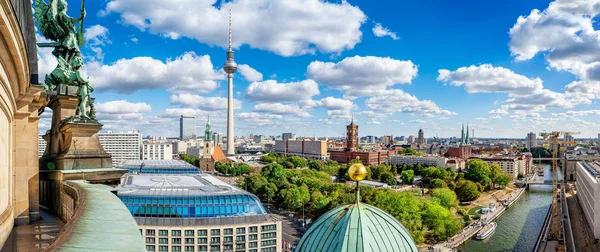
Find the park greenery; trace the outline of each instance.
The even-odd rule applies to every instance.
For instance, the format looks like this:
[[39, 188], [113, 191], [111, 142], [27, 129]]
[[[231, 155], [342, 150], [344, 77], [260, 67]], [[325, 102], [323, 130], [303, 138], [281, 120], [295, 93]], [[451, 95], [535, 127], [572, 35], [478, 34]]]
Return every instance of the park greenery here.
[[424, 153], [422, 152], [417, 151], [411, 148], [405, 148], [403, 149], [397, 151], [399, 152], [396, 152], [400, 155], [413, 156], [424, 156]]
[[[458, 203], [474, 201], [484, 192], [506, 187], [511, 182], [511, 176], [502, 172], [499, 166], [495, 164], [489, 165], [481, 160], [470, 160], [468, 169], [464, 172], [456, 172], [447, 168], [419, 165], [375, 165], [367, 166], [367, 180], [378, 181], [394, 185], [400, 182], [410, 186], [418, 176], [422, 182], [415, 185], [428, 189], [422, 190], [416, 188], [402, 191], [396, 191], [392, 189], [377, 189], [361, 185], [361, 201], [382, 209], [396, 218], [407, 228], [418, 243], [443, 241], [458, 233], [463, 227], [471, 222], [471, 215]], [[293, 156], [279, 155], [270, 153], [259, 159], [266, 165], [260, 169], [254, 169], [242, 164], [217, 164], [216, 169], [221, 173], [234, 175], [247, 174], [238, 180], [238, 186], [256, 195], [264, 202], [273, 207], [289, 211], [298, 212], [304, 211], [307, 216], [315, 218], [336, 207], [354, 202], [354, 186], [350, 183], [342, 183], [350, 180], [347, 174], [349, 166], [361, 160], [353, 160], [348, 164], [339, 164], [334, 161], [322, 161]]]

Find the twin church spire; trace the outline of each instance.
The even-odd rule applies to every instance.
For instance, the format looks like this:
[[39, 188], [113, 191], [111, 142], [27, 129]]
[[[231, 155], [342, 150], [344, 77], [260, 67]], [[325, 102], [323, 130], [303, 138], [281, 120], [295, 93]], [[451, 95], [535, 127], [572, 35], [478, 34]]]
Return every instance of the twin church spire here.
[[461, 136], [461, 141], [460, 145], [470, 145], [469, 134], [469, 127], [467, 123], [466, 135], [465, 136], [465, 131], [464, 124], [462, 125]]

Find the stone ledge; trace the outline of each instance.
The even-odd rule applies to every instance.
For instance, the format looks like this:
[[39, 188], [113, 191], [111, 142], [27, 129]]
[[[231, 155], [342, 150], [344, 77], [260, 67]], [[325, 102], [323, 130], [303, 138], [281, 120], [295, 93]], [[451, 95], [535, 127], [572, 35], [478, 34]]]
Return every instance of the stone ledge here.
[[90, 184], [86, 181], [73, 181], [63, 182], [64, 186], [72, 187], [75, 192], [72, 196], [76, 197], [76, 205], [70, 220], [63, 228], [57, 237], [47, 249], [47, 251], [146, 251], [143, 239], [139, 233], [137, 224], [123, 203], [111, 192], [112, 188], [110, 186]]

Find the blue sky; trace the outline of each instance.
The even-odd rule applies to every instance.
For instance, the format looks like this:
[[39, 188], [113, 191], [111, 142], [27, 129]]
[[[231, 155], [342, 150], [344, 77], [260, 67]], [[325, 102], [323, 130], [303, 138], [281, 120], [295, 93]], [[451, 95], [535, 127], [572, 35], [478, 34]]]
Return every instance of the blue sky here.
[[[222, 68], [227, 44], [228, 8], [233, 12], [233, 42], [236, 61], [240, 67], [234, 78], [236, 135], [258, 134], [277, 135], [287, 131], [306, 136], [342, 136], [352, 115], [360, 126], [359, 135], [415, 135], [421, 127], [427, 136], [458, 136], [462, 123], [469, 123], [479, 137], [524, 137], [528, 131], [557, 130], [581, 131], [580, 137], [596, 137], [600, 109], [596, 100], [600, 98], [600, 42], [596, 18], [600, 11], [598, 1], [442, 1], [393, 1], [241, 0], [237, 1], [191, 0], [164, 1], [152, 0], [86, 1], [86, 46], [82, 48], [98, 105], [98, 116], [107, 129], [118, 131], [138, 129], [145, 135], [177, 136], [179, 114], [196, 115], [199, 133], [203, 132], [206, 118], [209, 114], [216, 131], [225, 132], [227, 84]], [[40, 73], [53, 70], [55, 62], [47, 50], [40, 50]], [[70, 1], [69, 16], [79, 16], [79, 1]], [[41, 123], [41, 129], [49, 124], [47, 115]]]

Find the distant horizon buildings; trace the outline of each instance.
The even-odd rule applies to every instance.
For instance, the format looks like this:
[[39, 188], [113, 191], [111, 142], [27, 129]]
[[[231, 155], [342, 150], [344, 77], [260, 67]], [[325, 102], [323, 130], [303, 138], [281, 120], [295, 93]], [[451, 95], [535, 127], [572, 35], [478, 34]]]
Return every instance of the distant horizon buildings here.
[[180, 130], [179, 139], [183, 141], [196, 138], [196, 118], [193, 116], [189, 116], [181, 115], [180, 118]]
[[347, 131], [346, 134], [346, 147], [342, 150], [329, 150], [330, 159], [339, 163], [348, 163], [353, 160], [359, 157], [361, 162], [366, 165], [381, 164], [385, 163], [386, 158], [390, 155], [394, 155], [396, 151], [392, 150], [366, 151], [360, 151], [358, 148], [358, 125], [352, 120], [350, 124], [346, 126]]

